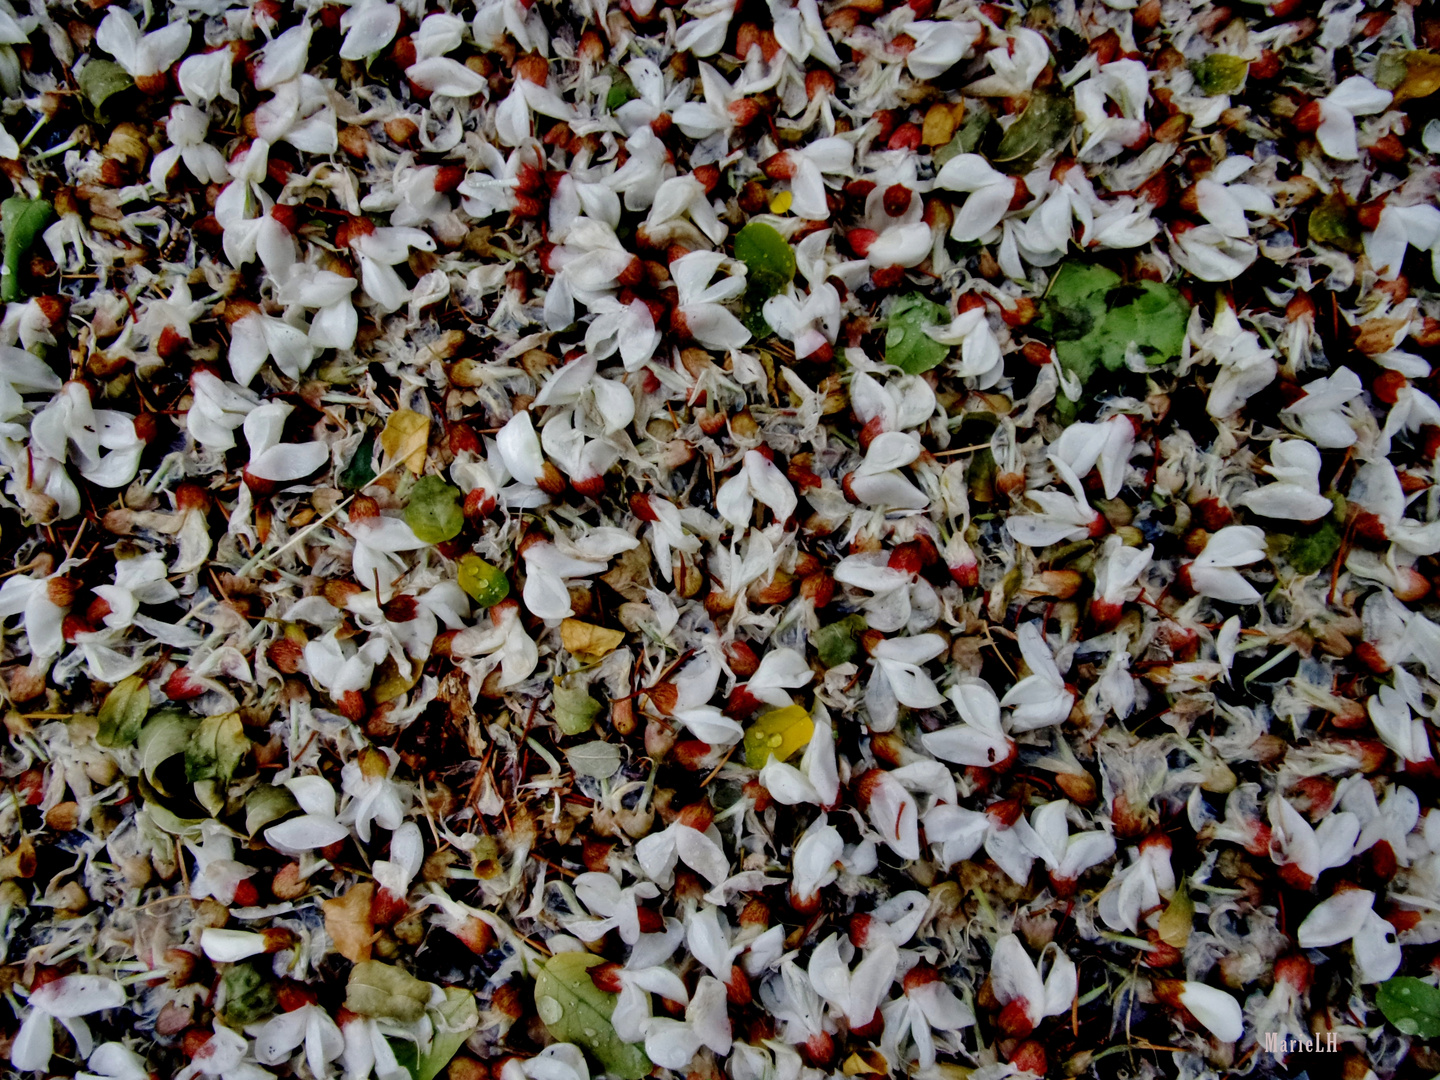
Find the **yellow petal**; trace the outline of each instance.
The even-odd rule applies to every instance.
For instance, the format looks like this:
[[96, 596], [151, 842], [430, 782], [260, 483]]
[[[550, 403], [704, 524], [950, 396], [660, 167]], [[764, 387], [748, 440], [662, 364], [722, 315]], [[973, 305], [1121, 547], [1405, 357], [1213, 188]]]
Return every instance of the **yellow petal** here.
[[789, 210], [793, 202], [793, 196], [791, 192], [787, 190], [778, 193], [770, 200], [769, 207], [772, 213], [779, 214], [784, 214]]

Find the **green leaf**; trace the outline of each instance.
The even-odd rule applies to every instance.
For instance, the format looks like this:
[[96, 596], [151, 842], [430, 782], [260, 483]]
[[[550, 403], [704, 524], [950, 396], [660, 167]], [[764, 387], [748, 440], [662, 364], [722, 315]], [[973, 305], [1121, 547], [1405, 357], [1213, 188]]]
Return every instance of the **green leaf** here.
[[277, 997], [274, 987], [252, 960], [234, 964], [226, 971], [223, 980], [226, 996], [223, 1017], [230, 1024], [237, 1027], [256, 1022], [273, 1013], [277, 1007]]
[[571, 768], [576, 774], [598, 779], [607, 779], [617, 773], [622, 761], [621, 750], [613, 744], [600, 740], [596, 740], [570, 748], [565, 751], [567, 760]]
[[918, 374], [936, 367], [948, 357], [951, 348], [934, 340], [924, 333], [924, 327], [946, 324], [949, 320], [947, 310], [916, 292], [897, 299], [889, 314], [885, 345], [885, 361], [910, 374]]
[[556, 684], [552, 692], [554, 700], [554, 719], [564, 734], [572, 736], [582, 734], [590, 730], [601, 709], [600, 703], [594, 699], [585, 687], [571, 688]]
[[1214, 53], [1190, 66], [1198, 86], [1205, 95], [1212, 96], [1232, 94], [1240, 90], [1244, 83], [1248, 72], [1248, 62], [1236, 56]]
[[787, 241], [775, 228], [762, 222], [751, 222], [742, 228], [735, 236], [735, 257], [747, 266], [747, 293], [761, 301], [781, 292], [793, 279], [796, 269], [794, 253]]
[[176, 710], [162, 710], [152, 715], [139, 733], [137, 743], [141, 760], [141, 771], [153, 787], [163, 795], [172, 796], [178, 793], [168, 791], [155, 775], [160, 766], [174, 756], [184, 754], [198, 723], [195, 718]]
[[53, 206], [46, 200], [11, 197], [0, 204], [0, 229], [4, 235], [4, 260], [0, 272], [0, 301], [9, 302], [19, 299], [21, 295], [19, 278], [22, 258], [26, 255], [40, 233], [54, 216]]
[[1161, 364], [1179, 355], [1188, 325], [1189, 304], [1174, 286], [1148, 281], [1124, 284], [1118, 274], [1102, 266], [1069, 261], [1056, 273], [1043, 304], [1037, 326], [1054, 337], [1057, 360], [1084, 385], [1099, 366], [1111, 371], [1123, 370], [1132, 347], [1151, 365]]
[[445, 987], [446, 1003], [439, 1008], [430, 1010], [430, 1017], [436, 1028], [430, 1050], [420, 1057], [416, 1043], [406, 1040], [395, 1039], [389, 1040], [398, 1063], [416, 1080], [432, 1080], [442, 1072], [464, 1044], [470, 1033], [478, 1025], [479, 1017], [473, 994], [459, 987]]
[[1316, 573], [1330, 565], [1338, 553], [1342, 539], [1341, 531], [1333, 519], [1326, 519], [1322, 524], [1304, 533], [1296, 534], [1291, 540], [1284, 554], [1290, 566], [1297, 574], [1304, 575]]
[[862, 615], [852, 614], [836, 622], [820, 628], [810, 637], [821, 663], [828, 669], [852, 660], [858, 648], [857, 636], [866, 629], [866, 622]]
[[120, 64], [103, 59], [90, 59], [79, 76], [79, 89], [91, 107], [97, 120], [102, 123], [109, 123], [109, 118], [105, 106], [110, 99], [134, 87], [134, 81]]
[[649, 1073], [652, 1065], [641, 1047], [621, 1041], [610, 1021], [618, 995], [599, 990], [590, 977], [588, 969], [603, 962], [603, 958], [589, 953], [568, 952], [555, 955], [539, 969], [535, 987], [536, 1011], [552, 1037], [558, 1041], [570, 1042], [589, 1050], [611, 1074], [623, 1080], [640, 1080]]
[[1034, 93], [1024, 112], [1005, 132], [994, 154], [994, 163], [1007, 165], [1006, 171], [1014, 173], [1028, 171], [1041, 156], [1070, 137], [1074, 129], [1076, 119], [1073, 101], [1068, 95], [1054, 94], [1041, 91]]
[[355, 491], [362, 489], [375, 479], [376, 474], [372, 464], [376, 439], [373, 430], [363, 438], [349, 464], [340, 475], [341, 484], [346, 490]]
[[482, 608], [492, 607], [507, 597], [510, 590], [509, 582], [504, 573], [496, 567], [475, 555], [467, 554], [459, 559], [458, 584]]
[[419, 539], [431, 544], [438, 544], [452, 539], [460, 533], [464, 525], [461, 491], [434, 474], [422, 477], [413, 487], [405, 513], [405, 519]]
[[1325, 198], [1309, 215], [1308, 230], [1311, 242], [1329, 245], [1351, 255], [1359, 255], [1363, 248], [1360, 229], [1353, 206], [1343, 193], [1337, 190]]
[[99, 745], [107, 747], [118, 747], [131, 745], [140, 733], [151, 704], [150, 693], [145, 681], [137, 676], [130, 676], [113, 687], [102, 704], [98, 714], [99, 729], [95, 738]]
[[263, 784], [254, 788], [248, 795], [245, 802], [245, 825], [247, 833], [252, 837], [262, 828], [283, 818], [298, 808], [298, 804], [288, 789], [282, 786]]
[[185, 747], [185, 766], [187, 779], [192, 783], [205, 780], [215, 780], [228, 783], [252, 745], [250, 739], [246, 736], [238, 712], [206, 717], [201, 720]]
[[431, 992], [431, 984], [418, 979], [402, 969], [382, 962], [371, 960], [356, 964], [351, 970], [347, 986], [345, 1006], [352, 1011], [368, 1017], [389, 1019], [403, 1023], [412, 1023], [424, 1016]]
[[621, 68], [613, 67], [609, 69], [612, 81], [606, 99], [606, 110], [612, 112], [632, 100], [639, 98], [640, 94], [627, 74]]
[[1440, 990], [1416, 977], [1396, 977], [1380, 984], [1376, 999], [1377, 1005], [1388, 1021], [1402, 1033], [1427, 1039], [1440, 1038]]

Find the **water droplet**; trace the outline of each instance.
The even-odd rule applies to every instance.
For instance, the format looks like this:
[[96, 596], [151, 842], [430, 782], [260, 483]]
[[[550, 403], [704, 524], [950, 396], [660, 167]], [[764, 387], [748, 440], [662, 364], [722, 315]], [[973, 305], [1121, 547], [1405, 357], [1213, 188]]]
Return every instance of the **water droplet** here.
[[584, 1031], [585, 1036], [592, 1039], [596, 1037], [597, 1033], [596, 1029], [590, 1028], [585, 1028]]
[[778, 734], [772, 734], [768, 740], [768, 745], [777, 748], [782, 745], [784, 741], [783, 736], [777, 733]]
[[554, 1024], [561, 1020], [564, 1014], [563, 1006], [556, 998], [545, 996], [537, 1000], [537, 1010], [543, 1022], [548, 1025]]

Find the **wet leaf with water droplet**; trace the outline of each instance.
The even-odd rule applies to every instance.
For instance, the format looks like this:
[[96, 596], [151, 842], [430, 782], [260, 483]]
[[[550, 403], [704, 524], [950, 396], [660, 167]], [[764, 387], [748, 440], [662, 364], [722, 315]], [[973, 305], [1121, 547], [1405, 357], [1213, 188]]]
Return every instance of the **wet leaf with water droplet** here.
[[572, 1042], [591, 1052], [611, 1074], [623, 1080], [640, 1080], [649, 1073], [652, 1065], [641, 1047], [621, 1041], [610, 1021], [618, 996], [599, 990], [589, 975], [589, 968], [604, 962], [603, 958], [587, 953], [558, 953], [540, 967], [535, 984], [535, 1007], [540, 1018], [553, 1038], [559, 1041]]

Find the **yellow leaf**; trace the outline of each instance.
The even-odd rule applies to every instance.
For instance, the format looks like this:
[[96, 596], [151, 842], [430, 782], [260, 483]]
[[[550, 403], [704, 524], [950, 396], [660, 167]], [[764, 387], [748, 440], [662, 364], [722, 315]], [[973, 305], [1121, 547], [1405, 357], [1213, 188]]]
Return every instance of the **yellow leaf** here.
[[794, 705], [770, 711], [759, 718], [747, 731], [744, 738], [746, 761], [751, 768], [762, 768], [772, 754], [781, 763], [808, 744], [814, 731], [814, 725], [806, 709]]
[[1183, 949], [1188, 941], [1192, 927], [1194, 912], [1194, 904], [1183, 881], [1158, 921], [1157, 930], [1160, 940], [1177, 949]]
[[430, 419], [407, 409], [394, 412], [388, 420], [380, 438], [382, 449], [393, 460], [403, 461], [413, 474], [418, 475], [423, 471], [427, 452]]
[[1426, 50], [1415, 50], [1408, 53], [1405, 58], [1406, 74], [1394, 91], [1392, 107], [1397, 106], [1406, 101], [1430, 96], [1440, 89], [1440, 54]]
[[370, 960], [372, 945], [376, 935], [371, 917], [371, 907], [375, 890], [374, 883], [366, 882], [355, 885], [342, 896], [321, 902], [326, 931], [343, 957], [355, 964]]
[[375, 678], [372, 684], [372, 695], [376, 704], [383, 704], [398, 698], [414, 686], [422, 672], [422, 665], [411, 662], [411, 674], [408, 678], [400, 674], [399, 668], [391, 658], [387, 658], [385, 662], [375, 674]]
[[572, 654], [589, 658], [600, 659], [621, 645], [625, 636], [623, 631], [594, 625], [572, 618], [565, 618], [561, 624], [561, 634], [563, 647]]
[[842, 1066], [842, 1071], [845, 1076], [868, 1075], [883, 1074], [885, 1070], [873, 1066], [858, 1053], [852, 1053]]
[[775, 214], [783, 214], [788, 211], [793, 203], [793, 194], [787, 190], [776, 194], [770, 201], [769, 206], [770, 211]]

